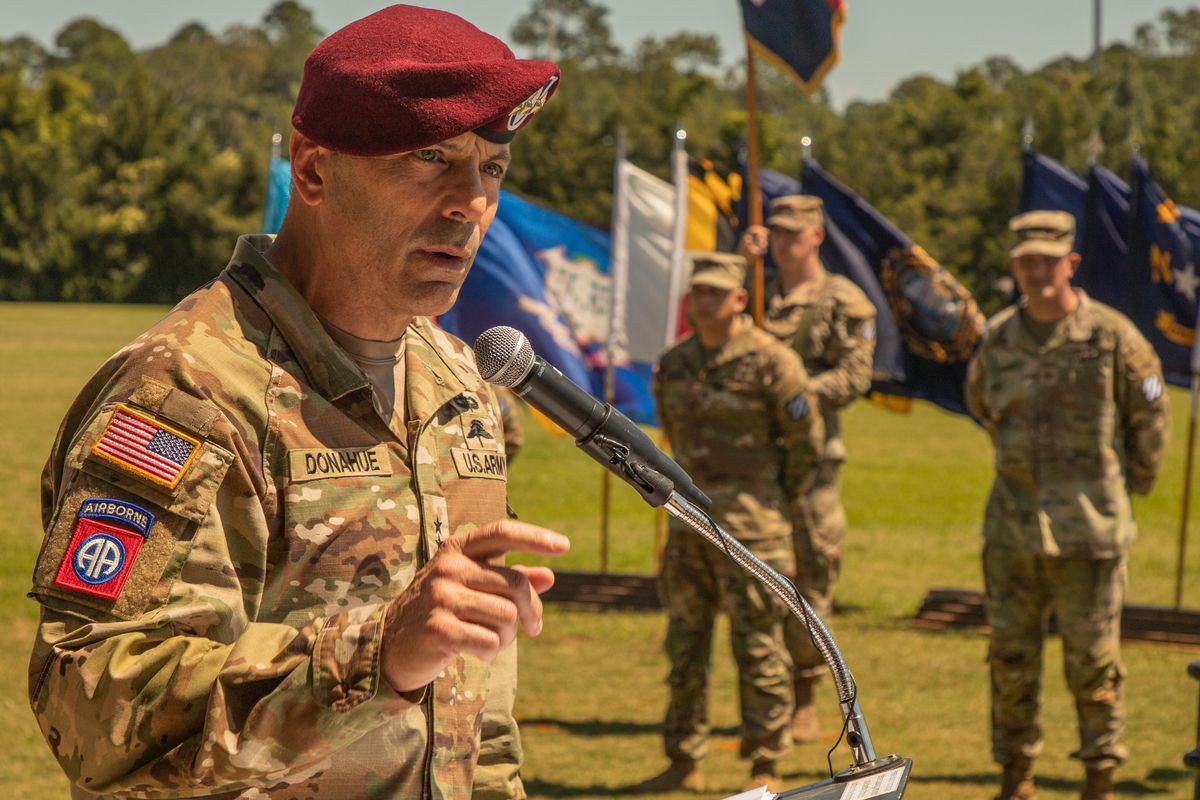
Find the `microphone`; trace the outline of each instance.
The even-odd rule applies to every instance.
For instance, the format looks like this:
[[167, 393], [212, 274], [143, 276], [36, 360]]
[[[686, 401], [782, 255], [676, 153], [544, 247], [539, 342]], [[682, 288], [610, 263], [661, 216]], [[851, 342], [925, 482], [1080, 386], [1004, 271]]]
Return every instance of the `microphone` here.
[[689, 475], [675, 462], [660, 450], [640, 428], [610, 404], [602, 403], [565, 376], [555, 367], [536, 355], [528, 339], [519, 331], [509, 326], [495, 326], [483, 332], [475, 341], [474, 349], [481, 376], [490, 383], [509, 388], [575, 438], [577, 446], [608, 469], [631, 485], [653, 506], [665, 505], [673, 490], [705, 510], [711, 506], [711, 500], [695, 486]]

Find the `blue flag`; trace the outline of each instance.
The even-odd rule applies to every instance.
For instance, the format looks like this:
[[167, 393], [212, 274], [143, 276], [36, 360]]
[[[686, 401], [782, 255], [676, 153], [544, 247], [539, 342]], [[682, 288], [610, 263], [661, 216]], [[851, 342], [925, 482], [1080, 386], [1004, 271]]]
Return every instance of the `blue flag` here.
[[834, 271], [847, 276], [862, 288], [877, 308], [877, 332], [874, 391], [928, 400], [950, 411], [965, 413], [962, 389], [967, 365], [983, 332], [984, 319], [970, 293], [944, 268], [873, 207], [822, 169], [815, 161], [805, 159], [802, 180], [805, 193], [820, 197], [824, 203], [827, 235], [821, 250], [822, 260]]
[[818, 89], [825, 75], [838, 62], [840, 29], [845, 17], [846, 7], [844, 0], [741, 0], [745, 32], [752, 51], [789, 75], [806, 94], [810, 95]]
[[[594, 395], [602, 396], [606, 360], [605, 347], [612, 288], [609, 273], [611, 235], [503, 191], [498, 211], [453, 308], [438, 319], [443, 328], [470, 343], [483, 331], [495, 325], [508, 325], [521, 331], [529, 338], [535, 352]], [[653, 364], [628, 361], [618, 353], [616, 359], [614, 405], [634, 421], [651, 424], [655, 421], [653, 398], [649, 388]]]
[[1160, 356], [1167, 381], [1180, 386], [1190, 386], [1190, 359], [1195, 337], [1198, 292], [1200, 285], [1193, 242], [1184, 226], [1182, 212], [1166, 194], [1154, 178], [1146, 162], [1136, 156], [1131, 163], [1133, 204], [1130, 232], [1130, 277], [1134, 288], [1129, 297], [1135, 306], [1130, 315]]
[[271, 157], [268, 168], [266, 197], [264, 206], [263, 233], [278, 233], [284, 217], [290, 195], [291, 185], [290, 162], [285, 158]]
[[[819, 253], [826, 268], [853, 281], [876, 307], [876, 344], [873, 366], [872, 392], [927, 400], [954, 412], [965, 413], [962, 391], [966, 366], [982, 332], [984, 319], [970, 294], [951, 275], [885, 217], [810, 159], [804, 161], [802, 182], [770, 170], [760, 170], [759, 185], [764, 209], [776, 197], [804, 193], [820, 197], [824, 204], [826, 236]], [[747, 219], [747, 202], [743, 196], [734, 207], [741, 220]], [[769, 253], [763, 263], [766, 274], [773, 275], [776, 270]]]
[[1088, 192], [1080, 252], [1082, 261], [1072, 281], [1096, 300], [1113, 307], [1132, 318], [1130, 300], [1133, 289], [1128, 263], [1131, 192], [1128, 185], [1109, 170], [1097, 164], [1090, 169], [1088, 177]]
[[1073, 251], [1081, 252], [1088, 188], [1087, 181], [1055, 160], [1027, 149], [1022, 155], [1023, 167], [1023, 177], [1019, 205], [1020, 213], [1036, 210], [1063, 210], [1072, 214], [1076, 221], [1076, 238]]

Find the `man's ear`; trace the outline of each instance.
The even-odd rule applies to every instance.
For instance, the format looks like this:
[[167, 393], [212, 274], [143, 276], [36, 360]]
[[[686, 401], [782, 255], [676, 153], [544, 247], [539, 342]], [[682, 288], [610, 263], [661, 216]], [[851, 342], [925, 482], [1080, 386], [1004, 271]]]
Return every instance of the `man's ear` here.
[[297, 195], [307, 205], [314, 206], [320, 203], [323, 195], [325, 173], [331, 152], [321, 146], [298, 131], [293, 131], [290, 143], [291, 168], [293, 188], [293, 194]]

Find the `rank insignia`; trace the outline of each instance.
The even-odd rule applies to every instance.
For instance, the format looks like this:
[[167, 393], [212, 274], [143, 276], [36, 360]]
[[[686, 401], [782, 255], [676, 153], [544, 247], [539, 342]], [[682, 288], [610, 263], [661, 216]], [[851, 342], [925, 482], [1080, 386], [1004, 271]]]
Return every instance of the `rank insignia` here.
[[53, 583], [60, 587], [110, 600], [118, 597], [139, 551], [149, 532], [154, 520], [153, 514], [135, 504], [108, 498], [88, 498], [80, 507], [75, 528]]
[[134, 474], [154, 484], [173, 490], [189, 467], [199, 451], [201, 442], [183, 433], [118, 403], [113, 416], [92, 448], [92, 453], [123, 470]]

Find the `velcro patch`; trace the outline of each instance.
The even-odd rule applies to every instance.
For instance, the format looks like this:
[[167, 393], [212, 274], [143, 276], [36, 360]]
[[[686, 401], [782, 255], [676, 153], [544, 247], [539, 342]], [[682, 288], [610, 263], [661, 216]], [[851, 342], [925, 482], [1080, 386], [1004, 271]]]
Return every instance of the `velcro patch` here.
[[91, 450], [93, 454], [124, 471], [132, 473], [154, 484], [173, 490], [192, 463], [200, 448], [200, 442], [195, 438], [133, 410], [122, 404], [118, 404], [112, 417]]
[[53, 583], [59, 587], [113, 601], [119, 596], [145, 538], [136, 532], [80, 515]]
[[377, 476], [391, 476], [392, 472], [387, 446], [382, 443], [373, 446], [335, 449], [313, 448], [288, 450], [291, 481], [296, 482], [332, 477]]
[[472, 450], [464, 448], [452, 448], [451, 452], [456, 469], [460, 477], [483, 478], [497, 480], [505, 480], [507, 468], [505, 454], [499, 451], [485, 450]]
[[805, 395], [801, 394], [796, 396], [788, 402], [787, 409], [789, 416], [794, 420], [799, 420], [804, 418], [808, 415], [809, 409], [808, 401]]

